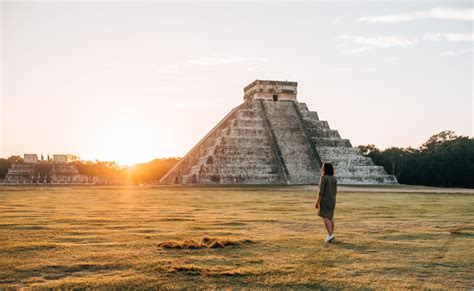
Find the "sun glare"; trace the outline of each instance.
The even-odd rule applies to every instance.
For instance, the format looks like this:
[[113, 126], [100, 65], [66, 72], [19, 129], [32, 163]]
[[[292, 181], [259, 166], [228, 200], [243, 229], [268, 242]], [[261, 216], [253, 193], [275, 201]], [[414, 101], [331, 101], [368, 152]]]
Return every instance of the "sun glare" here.
[[143, 119], [136, 116], [126, 116], [106, 120], [101, 126], [97, 128], [95, 135], [91, 138], [90, 151], [94, 152], [98, 160], [116, 161], [119, 165], [132, 165], [138, 163], [147, 162], [157, 157], [157, 146], [158, 142], [157, 138], [157, 134], [153, 134], [153, 130]]

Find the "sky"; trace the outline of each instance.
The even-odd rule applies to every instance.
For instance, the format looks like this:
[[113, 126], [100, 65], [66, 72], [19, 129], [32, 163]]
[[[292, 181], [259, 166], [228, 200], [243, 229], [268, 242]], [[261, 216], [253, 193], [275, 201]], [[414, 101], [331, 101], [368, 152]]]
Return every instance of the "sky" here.
[[419, 146], [432, 135], [443, 130], [454, 130], [457, 134], [473, 136], [473, 34], [474, 14], [472, 1], [373, 1], [207, 2], [120, 1], [94, 2], [1, 1], [0, 6], [1, 27], [0, 48], [0, 157], [30, 153], [46, 154], [71, 153], [87, 160], [114, 160], [126, 165], [162, 157], [183, 156], [234, 107], [243, 102], [243, 88], [255, 79], [298, 81], [298, 100], [304, 102], [344, 138], [349, 138], [353, 145], [375, 144], [378, 148]]

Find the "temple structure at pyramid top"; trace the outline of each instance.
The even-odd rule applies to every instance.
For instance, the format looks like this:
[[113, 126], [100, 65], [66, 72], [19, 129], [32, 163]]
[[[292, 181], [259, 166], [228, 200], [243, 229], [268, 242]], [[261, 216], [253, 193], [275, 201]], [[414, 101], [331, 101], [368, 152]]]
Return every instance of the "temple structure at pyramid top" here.
[[256, 80], [244, 88], [244, 100], [247, 101], [257, 100], [274, 101], [297, 101], [297, 82], [279, 81]]
[[339, 184], [393, 184], [398, 183], [393, 175], [388, 175], [382, 167], [375, 165], [371, 159], [361, 155], [357, 149], [353, 148], [349, 140], [341, 138], [338, 131], [330, 128], [327, 121], [320, 120], [317, 113], [308, 109], [305, 103], [297, 102], [297, 83], [285, 81], [256, 80], [244, 88], [244, 102], [232, 110], [160, 180], [160, 184], [318, 184], [322, 162], [329, 162], [333, 163]]

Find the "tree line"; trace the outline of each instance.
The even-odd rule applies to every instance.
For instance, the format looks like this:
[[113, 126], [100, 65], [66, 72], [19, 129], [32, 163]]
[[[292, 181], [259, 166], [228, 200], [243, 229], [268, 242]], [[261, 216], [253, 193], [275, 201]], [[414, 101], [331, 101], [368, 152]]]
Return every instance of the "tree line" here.
[[[146, 163], [137, 164], [133, 166], [126, 167], [120, 166], [115, 162], [107, 161], [83, 161], [78, 156], [72, 155], [68, 155], [69, 163], [75, 165], [81, 175], [82, 174], [92, 176], [109, 177], [136, 184], [154, 182], [158, 181], [163, 176], [181, 159], [178, 158], [168, 158], [156, 159]], [[23, 159], [19, 156], [12, 156], [6, 159], [0, 157], [0, 179], [4, 179], [10, 166], [14, 163], [23, 163]]]
[[[376, 165], [383, 166], [388, 173], [395, 175], [400, 184], [435, 186], [440, 187], [461, 187], [474, 188], [474, 138], [465, 136], [458, 136], [452, 131], [443, 131], [434, 135], [418, 148], [405, 148], [393, 147], [381, 150], [371, 144], [358, 146], [358, 148], [363, 155], [371, 158]], [[142, 183], [155, 182], [162, 178], [181, 158], [168, 158], [156, 159], [147, 163], [138, 164], [130, 167], [121, 167], [116, 162], [100, 161], [84, 161], [73, 155], [68, 155], [68, 160], [75, 165], [80, 173], [86, 175], [112, 177], [137, 184]], [[22, 163], [23, 159], [19, 156], [12, 156], [6, 159], [0, 158], [0, 179], [4, 178], [11, 164], [16, 163]]]
[[474, 138], [466, 136], [458, 136], [452, 131], [443, 131], [432, 136], [423, 144], [418, 148], [414, 148], [410, 147], [406, 148], [393, 147], [382, 150], [379, 149], [372, 144], [357, 146], [363, 155], [371, 158], [376, 165], [383, 166], [388, 173], [395, 175], [400, 184], [421, 185], [441, 187], [455, 187], [474, 188]]

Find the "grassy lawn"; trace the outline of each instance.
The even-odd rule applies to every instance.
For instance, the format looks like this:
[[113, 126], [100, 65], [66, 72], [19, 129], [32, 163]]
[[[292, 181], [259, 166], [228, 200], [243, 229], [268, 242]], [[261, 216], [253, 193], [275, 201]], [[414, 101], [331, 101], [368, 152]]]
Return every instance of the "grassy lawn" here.
[[302, 289], [309, 288], [474, 288], [474, 194], [435, 194], [343, 192], [338, 194], [336, 210], [336, 241], [331, 244], [324, 244], [325, 233], [322, 222], [314, 213], [315, 192], [293, 187], [194, 188], [98, 187], [63, 187], [37, 188], [5, 187], [0, 189], [0, 287], [150, 287], [173, 288], [265, 287]]

